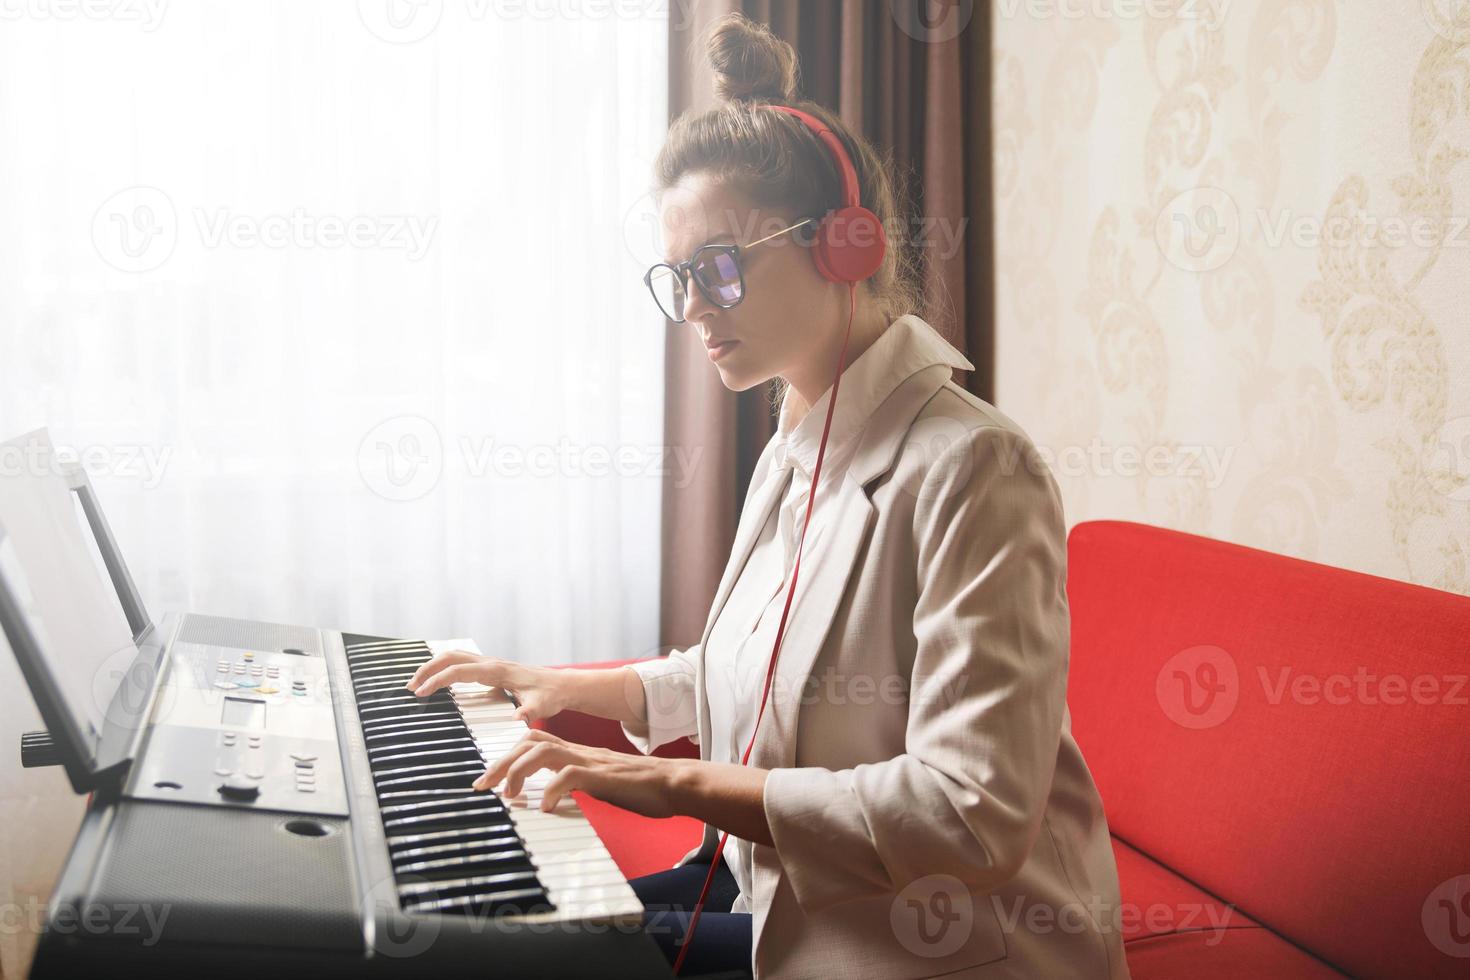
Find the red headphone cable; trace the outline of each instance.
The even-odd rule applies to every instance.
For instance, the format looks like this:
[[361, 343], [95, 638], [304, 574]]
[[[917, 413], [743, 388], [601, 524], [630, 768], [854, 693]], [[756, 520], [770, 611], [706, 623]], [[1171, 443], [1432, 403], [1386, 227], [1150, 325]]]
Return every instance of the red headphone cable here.
[[[849, 282], [849, 315], [836, 376], [834, 380], [808, 496], [806, 511], [788, 591], [766, 675], [758, 714], [740, 764], [747, 765], [769, 696], [786, 623], [795, 592], [806, 533], [812, 516], [815, 492], [819, 479], [841, 379], [846, 363], [846, 356], [854, 314], [856, 282]], [[679, 974], [688, 952], [729, 833], [722, 831], [688, 927], [673, 966], [673, 974]]]

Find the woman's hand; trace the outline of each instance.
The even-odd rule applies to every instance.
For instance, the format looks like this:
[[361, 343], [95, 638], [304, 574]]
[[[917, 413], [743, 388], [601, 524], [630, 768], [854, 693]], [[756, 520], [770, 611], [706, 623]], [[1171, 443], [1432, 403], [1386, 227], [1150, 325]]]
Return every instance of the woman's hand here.
[[552, 811], [562, 797], [573, 790], [582, 790], [599, 799], [649, 817], [667, 817], [679, 812], [676, 800], [680, 774], [693, 760], [663, 758], [625, 753], [568, 742], [550, 733], [533, 729], [472, 784], [476, 791], [486, 791], [505, 781], [504, 797], [519, 796], [528, 777], [544, 768], [556, 773], [544, 788], [541, 810]]
[[748, 841], [774, 846], [764, 809], [763, 792], [768, 771], [730, 763], [640, 755], [571, 743], [540, 730], [531, 731], [473, 782], [473, 790], [486, 791], [504, 781], [504, 797], [520, 795], [526, 778], [543, 769], [556, 773], [544, 788], [540, 809], [551, 812], [564, 795], [577, 789], [606, 802], [655, 819], [679, 814], [694, 817]]
[[518, 720], [528, 722], [553, 716], [568, 707], [565, 691], [564, 672], [549, 668], [540, 668], [456, 650], [437, 655], [419, 668], [405, 686], [419, 697], [425, 697], [454, 683], [475, 682], [505, 690], [513, 695], [520, 705], [513, 715]]

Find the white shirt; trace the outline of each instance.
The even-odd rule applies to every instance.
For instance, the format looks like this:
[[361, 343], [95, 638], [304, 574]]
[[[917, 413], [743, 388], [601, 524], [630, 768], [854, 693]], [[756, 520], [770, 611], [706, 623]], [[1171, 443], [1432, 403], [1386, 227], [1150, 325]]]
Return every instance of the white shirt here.
[[[767, 520], [703, 646], [713, 742], [701, 756], [712, 761], [738, 763], [752, 735], [771, 654], [785, 602], [831, 392], [830, 387], [808, 411], [794, 389], [788, 389], [781, 406], [768, 480], [787, 483], [781, 503]], [[850, 461], [866, 420], [899, 385], [918, 370], [951, 371], [950, 362], [963, 357], [924, 320], [907, 314], [894, 321], [875, 342], [844, 370], [802, 557], [803, 569], [787, 624], [798, 614], [803, 586], [813, 564], [821, 560], [824, 516]], [[651, 724], [648, 740], [626, 732], [635, 746], [646, 752], [666, 741], [672, 727], [683, 727], [693, 721], [694, 704], [677, 706], [660, 703], [658, 684], [668, 680], [665, 660], [631, 665], [644, 679]], [[749, 912], [753, 859], [751, 842], [731, 836], [723, 854], [741, 891], [731, 911]]]

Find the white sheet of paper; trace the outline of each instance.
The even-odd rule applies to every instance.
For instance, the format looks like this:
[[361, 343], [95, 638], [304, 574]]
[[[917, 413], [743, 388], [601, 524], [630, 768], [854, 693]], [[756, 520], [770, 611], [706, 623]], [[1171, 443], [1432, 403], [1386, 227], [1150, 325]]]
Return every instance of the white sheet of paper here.
[[0, 525], [6, 533], [0, 543], [0, 560], [23, 594], [17, 596], [34, 633], [57, 678], [69, 708], [81, 723], [97, 729], [136, 650], [122, 607], [109, 581], [99, 573], [74, 497], [60, 471], [48, 432], [42, 429], [0, 444]]

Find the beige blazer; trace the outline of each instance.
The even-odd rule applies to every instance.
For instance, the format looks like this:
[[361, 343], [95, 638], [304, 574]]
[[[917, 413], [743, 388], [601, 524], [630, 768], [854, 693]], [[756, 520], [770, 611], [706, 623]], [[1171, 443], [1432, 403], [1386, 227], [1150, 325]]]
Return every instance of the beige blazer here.
[[[776, 846], [754, 848], [753, 967], [757, 977], [897, 980], [936, 976], [990, 978], [1128, 978], [1120, 933], [1117, 873], [1099, 795], [1071, 732], [1065, 698], [1070, 631], [1065, 582], [1065, 527], [1058, 488], [1025, 434], [997, 409], [951, 382], [948, 367], [915, 371], [870, 416], [840, 483], [817, 488], [838, 498], [822, 547], [807, 556], [750, 764], [770, 770], [763, 801]], [[774, 439], [756, 466], [729, 559], [705, 628], [707, 636], [785, 482], [766, 480]], [[645, 675], [645, 692], [661, 701], [666, 738], [671, 697], [693, 703], [698, 742], [711, 744], [701, 642], [657, 680]], [[711, 855], [718, 835], [707, 825], [703, 843], [682, 860]]]

